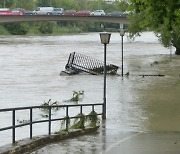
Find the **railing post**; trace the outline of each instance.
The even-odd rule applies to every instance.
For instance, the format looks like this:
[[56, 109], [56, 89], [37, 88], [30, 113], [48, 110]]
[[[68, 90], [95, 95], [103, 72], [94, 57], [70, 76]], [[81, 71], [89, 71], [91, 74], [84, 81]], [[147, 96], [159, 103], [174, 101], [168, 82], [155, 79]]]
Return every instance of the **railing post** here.
[[94, 105], [92, 105], [92, 110], [94, 113]]
[[30, 108], [30, 139], [32, 139], [32, 108]]
[[15, 128], [16, 130], [15, 125], [15, 110], [12, 110], [12, 127], [13, 125], [12, 132], [12, 142], [14, 145], [15, 141]]
[[80, 107], [80, 114], [82, 114], [82, 104]]
[[66, 106], [66, 130], [68, 130], [68, 126], [69, 128], [68, 124], [69, 126], [69, 119], [68, 110], [68, 106]]
[[47, 134], [51, 135], [51, 106], [48, 107], [49, 111], [49, 133]]

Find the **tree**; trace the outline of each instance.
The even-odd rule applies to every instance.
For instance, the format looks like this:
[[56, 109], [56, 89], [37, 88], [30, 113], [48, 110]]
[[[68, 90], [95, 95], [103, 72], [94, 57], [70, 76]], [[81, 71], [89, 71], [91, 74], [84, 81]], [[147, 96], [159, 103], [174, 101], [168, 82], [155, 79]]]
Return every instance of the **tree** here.
[[7, 23], [5, 24], [4, 25], [4, 26], [11, 34], [16, 35], [26, 35], [26, 33], [27, 33], [29, 28], [28, 24], [24, 23], [10, 23], [12, 24]]
[[38, 6], [43, 7], [47, 7], [52, 6], [52, 0], [38, 0], [36, 1], [37, 5]]
[[13, 2], [12, 0], [1, 0], [0, 3], [0, 7], [10, 8]]
[[36, 5], [35, 0], [14, 0], [11, 2], [13, 2], [11, 6], [9, 7], [14, 8], [23, 8], [27, 10], [31, 10], [35, 9]]
[[180, 1], [178, 0], [149, 0], [130, 0], [130, 7], [132, 11], [131, 16], [130, 14], [131, 25], [129, 26], [129, 30], [131, 34], [131, 36], [138, 35], [144, 30], [149, 29], [154, 31], [157, 35], [164, 46], [166, 47], [170, 46], [170, 42], [171, 40], [173, 45], [176, 49], [176, 54], [180, 55]]

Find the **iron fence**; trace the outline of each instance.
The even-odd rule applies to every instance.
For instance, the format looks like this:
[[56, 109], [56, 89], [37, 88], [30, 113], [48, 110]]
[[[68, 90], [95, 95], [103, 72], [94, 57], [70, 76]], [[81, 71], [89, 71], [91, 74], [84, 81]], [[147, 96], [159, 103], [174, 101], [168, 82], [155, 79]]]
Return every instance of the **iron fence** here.
[[[104, 72], [104, 62], [96, 59], [79, 53], [73, 52], [71, 53], [70, 53], [68, 61], [65, 68], [71, 72], [73, 73], [71, 74], [76, 74], [82, 71], [93, 75], [103, 74]], [[115, 65], [111, 64], [106, 64], [107, 74], [116, 74], [119, 67]]]
[[[12, 143], [15, 143], [16, 139], [16, 128], [25, 126], [29, 126], [30, 127], [29, 131], [30, 129], [29, 136], [31, 140], [33, 136], [33, 124], [40, 123], [48, 122], [48, 135], [51, 135], [52, 122], [55, 121], [62, 121], [62, 120], [66, 122], [66, 130], [70, 129], [69, 128], [69, 119], [73, 119], [78, 117], [76, 116], [70, 116], [69, 113], [69, 108], [79, 108], [79, 113], [84, 115], [85, 116], [89, 116], [88, 114], [84, 114], [83, 112], [83, 107], [91, 107], [91, 111], [95, 111], [98, 115], [103, 115], [102, 111], [103, 105], [104, 104], [101, 103], [97, 104], [84, 104], [66, 105], [58, 105], [36, 106], [24, 107], [12, 108], [0, 109], [0, 113], [11, 112], [12, 112], [12, 125], [4, 127], [0, 127], [0, 132], [7, 130], [12, 130]], [[40, 120], [33, 121], [33, 110], [36, 109], [47, 109], [48, 111], [48, 119]], [[25, 123], [16, 124], [16, 112], [19, 111], [27, 111], [25, 110], [29, 111], [26, 113], [29, 113], [29, 120]], [[65, 108], [65, 117], [56, 118], [52, 118], [52, 109], [54, 108]], [[95, 106], [102, 106], [101, 111], [102, 112], [98, 113], [95, 110]]]

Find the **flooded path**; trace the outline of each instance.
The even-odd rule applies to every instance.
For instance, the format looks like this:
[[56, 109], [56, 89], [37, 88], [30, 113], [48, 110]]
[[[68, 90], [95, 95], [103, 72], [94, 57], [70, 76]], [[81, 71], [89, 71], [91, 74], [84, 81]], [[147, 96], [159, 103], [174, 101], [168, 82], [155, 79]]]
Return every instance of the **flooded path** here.
[[[60, 102], [64, 105], [64, 100], [70, 99], [73, 91], [77, 91], [84, 90], [85, 94], [83, 99], [80, 103], [101, 103], [103, 100], [103, 76], [80, 75], [70, 76], [58, 76], [63, 69], [67, 62], [68, 58], [70, 52], [78, 52], [98, 59], [103, 61], [103, 46], [100, 42], [99, 33], [88, 33], [88, 34], [57, 36], [48, 36], [42, 37], [34, 36], [16, 37], [12, 36], [8, 37], [0, 37], [0, 92], [1, 108], [40, 105], [49, 99]], [[124, 73], [129, 72], [129, 77], [111, 76], [107, 76], [107, 121], [104, 127], [108, 130], [112, 130], [115, 128], [122, 132], [171, 131], [180, 131], [180, 94], [180, 65], [180, 57], [173, 56], [172, 62], [169, 62], [169, 50], [160, 45], [156, 37], [150, 32], [146, 32], [142, 37], [136, 38], [134, 42], [129, 42], [128, 38], [124, 38]], [[117, 65], [121, 67], [121, 39], [118, 33], [113, 33], [110, 43], [107, 47], [107, 62]], [[139, 76], [146, 74], [164, 74], [166, 77], [145, 77]], [[11, 135], [0, 133], [5, 139]], [[3, 117], [0, 121], [4, 122], [6, 121]], [[1, 140], [0, 145], [6, 143]], [[122, 73], [120, 69], [118, 73]]]

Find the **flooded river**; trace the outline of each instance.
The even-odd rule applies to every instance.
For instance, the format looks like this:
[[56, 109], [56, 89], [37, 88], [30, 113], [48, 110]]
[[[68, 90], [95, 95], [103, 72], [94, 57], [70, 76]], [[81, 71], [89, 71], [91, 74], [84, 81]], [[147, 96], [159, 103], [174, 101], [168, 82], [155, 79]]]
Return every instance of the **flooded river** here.
[[[61, 102], [64, 104], [64, 100], [71, 99], [73, 91], [79, 91], [83, 90], [85, 94], [83, 100], [79, 103], [99, 103], [103, 102], [103, 76], [85, 75], [63, 76], [59, 75], [67, 63], [68, 57], [71, 52], [78, 52], [103, 61], [103, 46], [100, 42], [99, 33], [86, 33], [84, 34], [57, 36], [8, 36], [0, 37], [0, 92], [1, 108], [16, 107], [36, 105], [40, 105], [49, 100]], [[124, 40], [124, 73], [129, 72], [129, 77], [113, 76], [107, 76], [107, 128], [117, 128], [121, 131], [130, 131], [134, 132], [143, 131], [180, 131], [180, 72], [180, 58], [173, 55], [172, 62], [169, 62], [169, 49], [165, 48], [159, 44], [158, 39], [150, 32], [146, 32], [142, 36], [137, 38], [131, 42], [125, 35]], [[111, 40], [107, 47], [107, 62], [117, 65], [121, 67], [121, 39], [118, 33], [112, 33]], [[164, 73], [165, 77], [149, 76], [141, 76], [144, 75], [156, 75]], [[7, 134], [0, 133], [0, 135], [6, 138]], [[5, 122], [6, 119], [1, 118], [1, 121]], [[117, 72], [121, 74], [121, 69]], [[1, 145], [5, 142], [1, 140]]]

